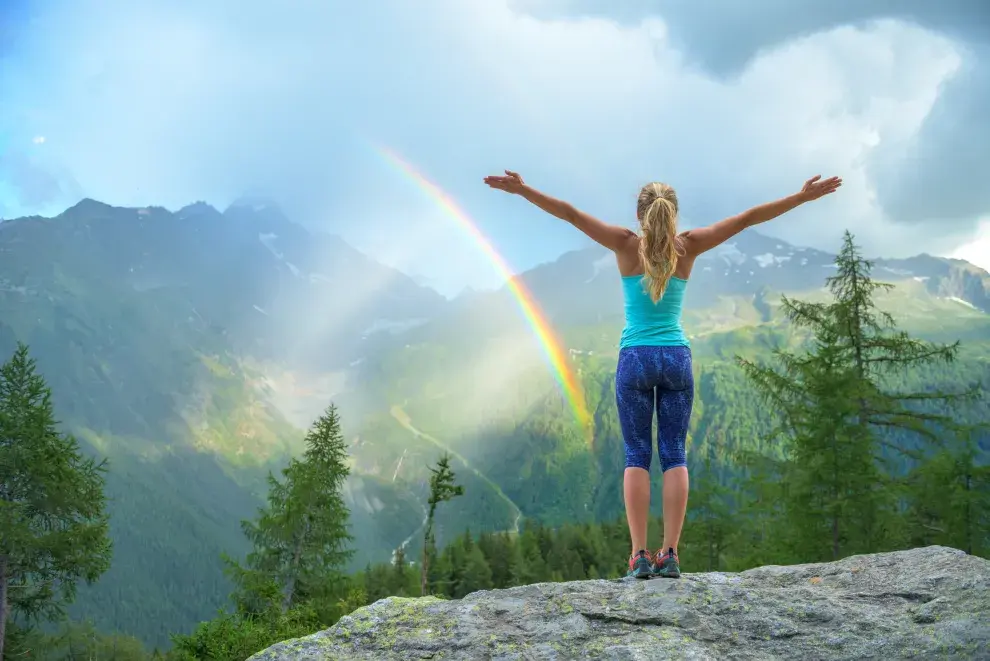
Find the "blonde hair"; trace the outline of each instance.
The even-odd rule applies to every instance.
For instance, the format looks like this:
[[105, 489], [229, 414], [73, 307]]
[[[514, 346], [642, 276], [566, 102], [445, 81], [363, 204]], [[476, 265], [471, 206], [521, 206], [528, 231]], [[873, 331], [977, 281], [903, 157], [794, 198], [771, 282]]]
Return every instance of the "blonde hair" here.
[[645, 272], [644, 283], [654, 304], [661, 299], [671, 278], [675, 271], [680, 251], [680, 247], [676, 237], [677, 227], [678, 203], [676, 193], [672, 187], [665, 183], [653, 182], [643, 187], [640, 192], [637, 205], [637, 217], [640, 223], [642, 234], [639, 244], [639, 253]]

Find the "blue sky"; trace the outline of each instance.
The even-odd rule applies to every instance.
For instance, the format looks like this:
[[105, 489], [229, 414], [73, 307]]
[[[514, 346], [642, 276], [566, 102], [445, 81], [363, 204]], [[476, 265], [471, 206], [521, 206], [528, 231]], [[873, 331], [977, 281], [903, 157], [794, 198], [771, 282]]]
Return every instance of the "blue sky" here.
[[516, 269], [524, 269], [587, 243], [574, 230], [480, 184], [483, 175], [514, 168], [533, 184], [615, 222], [632, 225], [635, 193], [647, 180], [667, 180], [679, 190], [685, 225], [703, 224], [796, 189], [810, 174], [841, 174], [846, 182], [840, 195], [767, 225], [765, 232], [797, 243], [834, 248], [843, 229], [849, 226], [872, 255], [957, 254], [990, 268], [990, 171], [978, 155], [990, 152], [990, 5], [980, 0], [873, 0], [717, 2], [550, 0], [384, 0], [368, 2], [237, 0], [0, 0], [0, 216], [57, 213], [83, 196], [121, 205], [159, 204], [173, 209], [201, 199], [221, 208], [246, 191], [264, 191], [300, 222], [342, 234], [350, 242], [448, 292], [497, 285], [498, 275], [459, 229], [374, 154], [374, 141], [393, 147], [455, 197]]

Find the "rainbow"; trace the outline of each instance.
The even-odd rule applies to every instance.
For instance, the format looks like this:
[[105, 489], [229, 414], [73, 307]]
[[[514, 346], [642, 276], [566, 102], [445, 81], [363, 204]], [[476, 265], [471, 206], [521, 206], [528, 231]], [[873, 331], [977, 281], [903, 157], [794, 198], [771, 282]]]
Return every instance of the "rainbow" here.
[[460, 226], [483, 252], [500, 275], [504, 278], [524, 317], [533, 330], [549, 361], [569, 407], [573, 410], [576, 420], [589, 435], [591, 431], [590, 417], [579, 382], [562, 345], [531, 293], [515, 275], [474, 221], [466, 214], [450, 196], [396, 153], [386, 147], [376, 146], [376, 150], [389, 164], [430, 198], [446, 215]]

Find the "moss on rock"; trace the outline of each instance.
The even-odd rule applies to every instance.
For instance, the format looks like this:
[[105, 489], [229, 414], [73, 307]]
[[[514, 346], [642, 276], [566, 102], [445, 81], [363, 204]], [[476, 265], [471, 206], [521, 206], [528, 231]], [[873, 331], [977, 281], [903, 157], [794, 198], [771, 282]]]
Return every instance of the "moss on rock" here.
[[686, 574], [679, 580], [602, 580], [536, 585], [475, 593], [459, 600], [388, 598], [354, 612], [326, 631], [273, 646], [248, 661], [301, 661], [363, 659], [407, 661], [426, 658], [450, 660], [615, 659], [838, 658], [976, 658], [990, 647], [990, 561], [941, 546], [884, 554], [857, 556], [833, 563], [760, 568], [737, 574]]

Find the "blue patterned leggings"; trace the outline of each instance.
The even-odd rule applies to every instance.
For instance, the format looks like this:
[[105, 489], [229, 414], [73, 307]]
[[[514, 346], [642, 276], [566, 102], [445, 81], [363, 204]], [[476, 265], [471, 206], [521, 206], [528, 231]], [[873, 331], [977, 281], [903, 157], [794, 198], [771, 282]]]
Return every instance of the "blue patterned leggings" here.
[[686, 465], [685, 443], [692, 410], [694, 390], [691, 351], [687, 346], [634, 346], [620, 349], [616, 377], [616, 399], [619, 419], [625, 443], [626, 467], [637, 467], [649, 470], [653, 454], [652, 431], [654, 412], [657, 418], [658, 427], [657, 442], [662, 471]]

